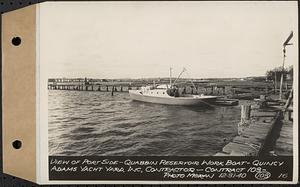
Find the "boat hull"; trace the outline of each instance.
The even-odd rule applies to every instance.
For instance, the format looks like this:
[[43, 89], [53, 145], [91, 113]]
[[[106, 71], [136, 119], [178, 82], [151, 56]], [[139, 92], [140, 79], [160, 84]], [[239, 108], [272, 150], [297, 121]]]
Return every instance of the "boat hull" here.
[[158, 97], [154, 96], [144, 95], [135, 90], [130, 90], [129, 93], [132, 100], [140, 101], [144, 102], [161, 104], [172, 105], [192, 106], [209, 105], [209, 103], [213, 102], [215, 101], [217, 97], [212, 96], [208, 96], [203, 98], [183, 97]]

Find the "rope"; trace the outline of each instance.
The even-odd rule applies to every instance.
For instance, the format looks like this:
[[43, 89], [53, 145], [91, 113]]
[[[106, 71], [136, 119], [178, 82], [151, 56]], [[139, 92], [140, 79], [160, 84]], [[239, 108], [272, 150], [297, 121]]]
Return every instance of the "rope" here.
[[247, 143], [245, 142], [244, 144], [249, 146], [254, 149], [254, 150], [259, 151], [260, 146], [255, 144]]

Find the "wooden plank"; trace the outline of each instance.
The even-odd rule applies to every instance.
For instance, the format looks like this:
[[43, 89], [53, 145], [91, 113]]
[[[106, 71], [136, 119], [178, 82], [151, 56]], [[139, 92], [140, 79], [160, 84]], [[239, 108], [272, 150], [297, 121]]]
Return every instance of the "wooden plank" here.
[[254, 128], [256, 129], [252, 128], [247, 128], [245, 129], [243, 134], [247, 134], [257, 136], [262, 136], [267, 135], [267, 134], [269, 130], [269, 128], [263, 127], [261, 128]]
[[243, 152], [236, 151], [232, 151], [230, 154], [230, 156], [247, 156], [247, 153]]
[[251, 134], [249, 131], [245, 133], [244, 131], [242, 134], [242, 136], [252, 138], [258, 139], [260, 141], [265, 139], [267, 135], [268, 134], [259, 134], [251, 132]]
[[226, 153], [220, 152], [219, 152], [213, 156], [229, 156], [231, 155]]
[[256, 117], [275, 117], [277, 112], [269, 111], [263, 111], [265, 112], [259, 111], [254, 111], [256, 110], [252, 111], [251, 116]]
[[275, 118], [276, 117], [271, 116], [273, 117], [267, 117], [263, 116], [265, 117], [252, 117], [252, 119], [256, 119], [257, 122], [262, 123], [267, 123], [272, 124]]
[[248, 145], [236, 143], [231, 142], [229, 143], [223, 148], [223, 152], [227, 153], [231, 153], [233, 152], [238, 153], [242, 153], [244, 155], [256, 155], [258, 152], [259, 151], [253, 148]]
[[262, 144], [262, 141], [258, 141], [260, 140], [254, 138], [250, 138], [239, 136], [236, 137], [231, 141], [235, 143], [245, 144], [250, 143], [248, 144], [253, 144], [259, 146], [263, 145]]

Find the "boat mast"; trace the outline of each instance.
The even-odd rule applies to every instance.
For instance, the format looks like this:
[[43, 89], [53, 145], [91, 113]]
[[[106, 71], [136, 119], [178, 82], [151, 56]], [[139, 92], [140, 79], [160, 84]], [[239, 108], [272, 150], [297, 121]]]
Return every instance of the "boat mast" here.
[[172, 68], [170, 66], [170, 89], [172, 86]]
[[182, 73], [186, 71], [186, 69], [184, 67], [183, 69], [179, 75], [174, 82], [174, 84], [175, 84], [177, 80], [181, 77]]

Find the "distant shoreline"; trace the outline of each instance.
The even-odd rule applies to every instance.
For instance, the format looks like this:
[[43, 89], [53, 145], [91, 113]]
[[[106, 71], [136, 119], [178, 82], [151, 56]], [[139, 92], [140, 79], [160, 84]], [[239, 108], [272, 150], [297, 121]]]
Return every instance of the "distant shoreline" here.
[[[72, 78], [62, 77], [64, 78], [59, 77], [57, 78], [48, 78], [48, 82], [49, 80], [51, 82], [59, 79], [60, 80], [83, 80], [88, 79], [86, 80], [101, 81], [108, 81], [106, 82], [115, 81], [122, 81], [120, 82], [127, 81], [142, 81], [159, 80], [164, 81], [162, 80], [167, 80], [171, 79], [168, 77], [164, 77], [160, 78], [161, 77], [147, 78], [94, 78], [84, 77]], [[266, 79], [266, 76], [253, 76], [249, 77], [245, 77], [221, 78], [181, 78], [177, 80], [184, 80], [203, 81], [209, 81], [220, 80], [224, 81], [229, 80], [227, 81], [236, 80], [255, 80], [260, 79], [258, 80]], [[172, 77], [172, 80], [174, 80], [178, 77]]]

